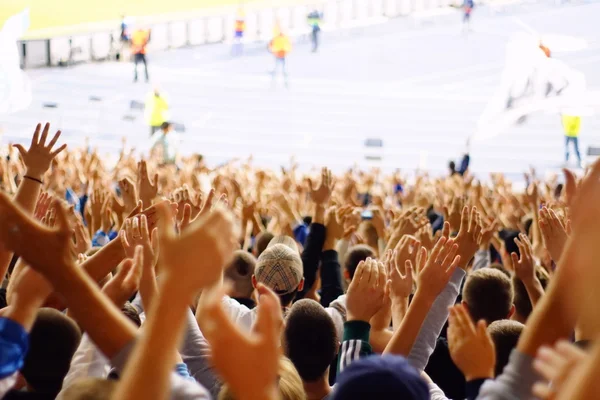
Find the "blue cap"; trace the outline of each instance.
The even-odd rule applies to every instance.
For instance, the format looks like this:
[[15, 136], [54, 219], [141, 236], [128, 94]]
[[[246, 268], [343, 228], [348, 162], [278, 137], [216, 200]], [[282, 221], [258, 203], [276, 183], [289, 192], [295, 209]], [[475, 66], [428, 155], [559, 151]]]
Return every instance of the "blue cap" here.
[[410, 365], [404, 357], [391, 355], [374, 355], [352, 362], [339, 376], [331, 400], [362, 400], [371, 399], [384, 400], [388, 399], [393, 400], [430, 400], [428, 385], [415, 368]]

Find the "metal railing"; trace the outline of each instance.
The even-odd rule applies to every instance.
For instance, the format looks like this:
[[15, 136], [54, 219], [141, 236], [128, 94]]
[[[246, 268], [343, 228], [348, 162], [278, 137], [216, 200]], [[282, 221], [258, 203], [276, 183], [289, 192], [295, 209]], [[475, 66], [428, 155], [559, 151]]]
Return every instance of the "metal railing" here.
[[[458, 0], [326, 0], [317, 2], [313, 5], [299, 5], [287, 7], [246, 10], [246, 28], [244, 36], [246, 41], [270, 40], [276, 21], [287, 32], [294, 36], [308, 33], [309, 28], [306, 21], [307, 14], [316, 7], [324, 13], [323, 30], [332, 30], [348, 27], [357, 22], [367, 22], [371, 19], [391, 18], [455, 5]], [[19, 41], [19, 46], [22, 68], [32, 68], [113, 59], [121, 49], [119, 25], [115, 29], [41, 39]], [[225, 15], [213, 15], [143, 24], [151, 29], [152, 36], [147, 48], [150, 52], [181, 47], [223, 42], [233, 39], [234, 31], [235, 13], [231, 12]]]

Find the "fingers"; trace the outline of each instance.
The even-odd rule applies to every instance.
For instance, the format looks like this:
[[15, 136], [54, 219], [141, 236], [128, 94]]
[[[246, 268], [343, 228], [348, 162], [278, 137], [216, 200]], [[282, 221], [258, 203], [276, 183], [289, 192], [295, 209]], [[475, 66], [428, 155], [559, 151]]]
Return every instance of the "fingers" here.
[[351, 286], [353, 285], [356, 280], [356, 285], [360, 284], [359, 283], [363, 278], [364, 272], [365, 274], [366, 265], [365, 261], [360, 261], [355, 272], [354, 277], [351, 282], [350, 285]]
[[49, 131], [50, 125], [49, 123], [46, 123], [42, 132], [41, 138], [39, 139], [38, 144], [42, 146], [45, 146], [45, 142]]
[[24, 158], [26, 156], [27, 152], [23, 146], [19, 144], [14, 144], [13, 147], [17, 148], [22, 158]]
[[175, 237], [175, 231], [172, 222], [173, 216], [173, 212], [170, 206], [165, 202], [161, 202], [156, 207], [156, 211], [158, 215], [158, 236], [160, 241], [166, 241], [170, 240]]
[[257, 287], [261, 293], [259, 300], [257, 318], [253, 329], [256, 333], [260, 334], [266, 343], [277, 346], [279, 342], [279, 332], [283, 318], [280, 304], [279, 297], [268, 288], [260, 283]]
[[69, 225], [67, 213], [60, 199], [55, 199], [52, 204], [52, 206], [55, 211], [56, 221], [58, 222], [58, 226], [59, 230], [64, 231], [69, 230]]
[[[42, 124], [38, 123], [34, 132], [34, 134], [32, 138], [31, 144], [30, 146], [32, 147], [38, 144], [39, 140], [39, 136], [41, 129], [41, 125]], [[47, 123], [46, 125], [48, 125]]]
[[450, 234], [450, 228], [451, 230], [450, 223], [447, 221], [445, 221], [443, 226], [442, 233], [442, 237], [444, 237], [447, 239], [449, 238]]
[[430, 257], [432, 260], [437, 261], [438, 257], [442, 250], [447, 240], [445, 237], [442, 237], [436, 244], [431, 252]]
[[377, 284], [379, 288], [381, 288], [385, 287], [387, 279], [387, 277], [384, 264], [380, 262], [377, 262]]
[[513, 252], [510, 254], [513, 266], [514, 271], [517, 271], [520, 264], [519, 263], [519, 259], [518, 255], [514, 252]]
[[467, 230], [468, 232], [469, 222], [469, 210], [467, 206], [463, 207], [461, 215], [461, 223], [459, 231], [463, 231], [463, 229]]
[[145, 215], [141, 215], [140, 217], [139, 215], [139, 222], [140, 220], [139, 229], [140, 235], [143, 240], [146, 241], [150, 239], [150, 235], [149, 233], [147, 217]]

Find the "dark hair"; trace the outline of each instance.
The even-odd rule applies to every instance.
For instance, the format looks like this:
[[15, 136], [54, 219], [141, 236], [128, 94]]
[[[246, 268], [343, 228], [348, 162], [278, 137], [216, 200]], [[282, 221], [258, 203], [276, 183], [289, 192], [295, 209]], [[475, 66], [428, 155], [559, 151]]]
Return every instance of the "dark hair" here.
[[[515, 275], [512, 280], [514, 291], [514, 301], [515, 309], [519, 317], [520, 317], [526, 320], [531, 313], [533, 308], [525, 286], [521, 280]], [[545, 289], [549, 282], [549, 274], [540, 266], [536, 266], [535, 273], [543, 288]]]
[[124, 315], [135, 324], [138, 328], [141, 327], [142, 322], [138, 312], [134, 306], [128, 301], [122, 306], [121, 310]]
[[170, 122], [166, 121], [161, 124], [161, 128], [162, 130], [166, 130], [170, 128], [172, 124]]
[[498, 270], [489, 268], [483, 268], [468, 275], [465, 282], [462, 294], [462, 298], [469, 310], [474, 321], [478, 321], [483, 318], [488, 325], [494, 321], [507, 318], [513, 303], [513, 291], [510, 278]]
[[282, 307], [286, 307], [290, 305], [294, 300], [296, 297], [298, 292], [298, 288], [295, 289], [295, 290], [289, 293], [283, 294], [280, 292], [276, 292], [280, 299], [280, 302]]
[[262, 253], [267, 247], [270, 242], [274, 237], [274, 236], [275, 235], [270, 232], [262, 232], [257, 235], [255, 243], [256, 251], [256, 257], [260, 256]]
[[21, 372], [29, 387], [38, 393], [56, 395], [61, 389], [63, 380], [69, 370], [71, 359], [79, 344], [81, 337], [80, 329], [74, 321], [57, 310], [49, 308], [41, 308], [38, 312], [29, 336], [29, 350], [26, 356]]
[[335, 325], [326, 310], [316, 301], [308, 299], [302, 299], [295, 303], [290, 310], [286, 320], [284, 335], [285, 352], [288, 358], [292, 361], [303, 381], [308, 382], [313, 382], [323, 377], [327, 369], [337, 354], [338, 340]]
[[489, 325], [487, 329], [490, 334], [495, 347], [496, 357], [495, 376], [499, 376], [502, 372], [505, 366], [508, 364], [510, 355], [512, 351], [517, 345], [521, 333], [525, 326], [519, 322], [505, 319], [496, 321]]
[[345, 258], [344, 267], [348, 272], [351, 280], [353, 278], [354, 274], [359, 263], [365, 260], [369, 257], [373, 257], [375, 253], [373, 249], [369, 246], [365, 245], [357, 245], [350, 248], [347, 253]]
[[252, 275], [254, 274], [256, 259], [253, 255], [245, 251], [239, 250], [234, 252], [234, 258], [224, 271], [224, 276], [230, 280], [233, 284], [233, 288], [237, 296], [246, 297], [250, 297], [254, 289], [252, 283]]
[[456, 172], [456, 165], [454, 161], [450, 161], [448, 165], [449, 168], [452, 173]]

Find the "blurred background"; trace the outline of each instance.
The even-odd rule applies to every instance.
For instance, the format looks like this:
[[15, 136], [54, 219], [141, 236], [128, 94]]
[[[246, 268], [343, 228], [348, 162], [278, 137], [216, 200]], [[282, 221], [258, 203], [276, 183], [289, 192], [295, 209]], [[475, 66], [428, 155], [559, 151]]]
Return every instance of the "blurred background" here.
[[[600, 44], [600, 1], [516, 0], [458, 1], [450, 0], [281, 0], [275, 1], [193, 0], [90, 0], [85, 3], [73, 0], [3, 0], [0, 5], [1, 49], [6, 56], [0, 63], [0, 127], [3, 144], [27, 141], [37, 122], [49, 121], [70, 146], [89, 145], [116, 162], [123, 140], [138, 153], [147, 153], [151, 144], [149, 126], [156, 93], [169, 105], [164, 119], [171, 122], [180, 142], [178, 150], [183, 156], [199, 152], [211, 166], [252, 156], [256, 164], [276, 168], [293, 158], [303, 170], [324, 164], [339, 172], [354, 165], [379, 167], [385, 170], [428, 170], [433, 174], [446, 172], [448, 161], [459, 160], [466, 151], [471, 155], [471, 171], [481, 175], [499, 171], [515, 179], [532, 166], [542, 173], [557, 172], [565, 163], [565, 116], [580, 116], [578, 135], [583, 167], [600, 151]], [[149, 77], [146, 82], [143, 64], [138, 65], [139, 79], [134, 83], [135, 32], [148, 33], [145, 51]], [[285, 52], [286, 77], [276, 66], [273, 39], [283, 34], [292, 44]], [[576, 166], [577, 159], [572, 155], [569, 166]]]

